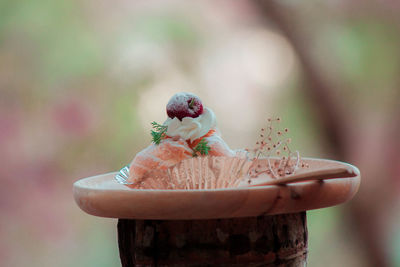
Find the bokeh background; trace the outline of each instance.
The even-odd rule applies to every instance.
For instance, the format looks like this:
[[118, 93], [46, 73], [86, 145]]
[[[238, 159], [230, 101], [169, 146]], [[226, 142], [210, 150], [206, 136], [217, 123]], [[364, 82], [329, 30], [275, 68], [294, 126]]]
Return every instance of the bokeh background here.
[[71, 184], [79, 178], [116, 170], [130, 161], [135, 154], [150, 142], [150, 121], [162, 122], [166, 118], [165, 105], [171, 95], [182, 90], [197, 93], [216, 114], [221, 132], [232, 148], [251, 147], [267, 117], [280, 116], [290, 131], [294, 146], [303, 156], [331, 158], [353, 163], [361, 169], [363, 180], [357, 197], [346, 205], [308, 212], [309, 238], [309, 266], [400, 266], [400, 105], [400, 3], [388, 0], [346, 1], [292, 1], [192, 1], [64, 0], [8, 1], [0, 0], [0, 266], [119, 266], [116, 233], [116, 220], [93, 217], [81, 211], [73, 201]]

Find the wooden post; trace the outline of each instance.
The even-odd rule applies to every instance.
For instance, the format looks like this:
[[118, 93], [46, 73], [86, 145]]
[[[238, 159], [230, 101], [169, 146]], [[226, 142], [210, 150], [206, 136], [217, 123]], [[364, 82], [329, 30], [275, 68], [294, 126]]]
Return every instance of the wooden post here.
[[307, 235], [306, 212], [298, 213], [244, 218], [201, 220], [181, 220], [177, 221], [157, 220], [140, 220], [118, 219], [118, 239], [121, 262], [123, 267], [140, 266], [305, 266], [307, 257]]

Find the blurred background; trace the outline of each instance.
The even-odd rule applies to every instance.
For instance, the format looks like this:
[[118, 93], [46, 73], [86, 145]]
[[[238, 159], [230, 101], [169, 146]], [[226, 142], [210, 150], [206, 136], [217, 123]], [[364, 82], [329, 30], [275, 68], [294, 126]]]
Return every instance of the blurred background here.
[[267, 117], [280, 116], [290, 131], [294, 147], [304, 156], [330, 158], [350, 162], [360, 168], [363, 180], [358, 195], [350, 203], [336, 207], [308, 212], [309, 240], [309, 266], [400, 266], [400, 104], [400, 3], [388, 0], [346, 1], [342, 0], [322, 1], [227, 1], [140, 1], [68, 0], [1, 1], [0, 8], [0, 266], [120, 266], [116, 236], [116, 220], [93, 217], [80, 210], [72, 198], [72, 183], [80, 178], [117, 170], [131, 160], [135, 154], [151, 141], [149, 132], [151, 121], [163, 122], [166, 117], [165, 106], [170, 96], [178, 91], [190, 91], [200, 96], [205, 104], [215, 111], [222, 135], [232, 148], [251, 147]]

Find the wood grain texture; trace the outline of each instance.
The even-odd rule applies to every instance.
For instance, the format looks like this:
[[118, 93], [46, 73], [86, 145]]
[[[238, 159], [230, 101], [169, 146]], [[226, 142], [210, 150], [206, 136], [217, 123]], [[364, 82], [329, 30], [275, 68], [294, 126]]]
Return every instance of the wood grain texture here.
[[305, 181], [281, 185], [258, 186], [242, 188], [189, 190], [151, 190], [133, 189], [117, 183], [114, 179], [115, 173], [111, 173], [79, 180], [74, 185], [74, 197], [79, 206], [86, 212], [93, 215], [107, 217], [133, 219], [164, 220], [183, 220], [208, 219], [250, 217], [254, 216], [301, 212], [302, 211], [333, 206], [349, 200], [356, 194], [360, 183], [360, 175], [357, 169], [351, 165], [335, 161], [306, 159], [312, 168], [352, 167], [356, 176], [314, 181]]
[[121, 262], [123, 267], [138, 266], [305, 266], [307, 255], [307, 235], [306, 212], [288, 214], [230, 219], [165, 221], [155, 220], [138, 220], [120, 219], [118, 223], [118, 237]]

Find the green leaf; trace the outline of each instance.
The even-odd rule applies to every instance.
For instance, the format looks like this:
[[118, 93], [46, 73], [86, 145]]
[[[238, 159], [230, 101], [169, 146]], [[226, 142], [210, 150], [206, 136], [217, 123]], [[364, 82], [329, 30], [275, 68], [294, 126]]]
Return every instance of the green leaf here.
[[208, 155], [209, 151], [211, 148], [208, 144], [207, 140], [203, 139], [202, 139], [193, 150], [193, 157], [197, 157], [199, 152], [202, 155]]
[[168, 127], [157, 123], [153, 121], [152, 123], [151, 123], [154, 130], [151, 130], [152, 140], [156, 145], [160, 144], [161, 140], [165, 138], [166, 136], [167, 129]]

